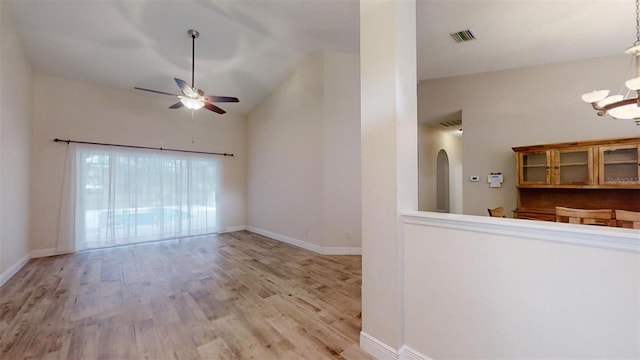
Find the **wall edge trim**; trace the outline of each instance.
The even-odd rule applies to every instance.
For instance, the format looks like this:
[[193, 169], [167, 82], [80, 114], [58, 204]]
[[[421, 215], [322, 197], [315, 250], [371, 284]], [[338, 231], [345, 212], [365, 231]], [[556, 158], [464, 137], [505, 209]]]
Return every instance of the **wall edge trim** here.
[[394, 349], [388, 345], [381, 341], [368, 334], [361, 330], [360, 335], [360, 348], [364, 351], [373, 356], [379, 360], [397, 360], [401, 359], [399, 353]]
[[237, 225], [239, 226], [234, 226], [223, 228], [225, 229], [219, 232], [220, 233], [227, 233], [239, 231], [247, 230], [247, 226], [245, 225]]
[[62, 254], [59, 252], [57, 248], [48, 248], [46, 249], [42, 249], [32, 250], [30, 254], [31, 258], [37, 258], [53, 256]]
[[20, 269], [22, 269], [31, 258], [29, 253], [27, 253], [20, 259], [12, 265], [0, 275], [0, 286], [4, 285], [7, 281], [11, 279]]
[[406, 345], [403, 345], [400, 350], [399, 355], [399, 359], [402, 360], [434, 360], [429, 357], [410, 347]]
[[360, 247], [324, 247], [323, 250], [323, 254], [328, 255], [362, 255], [362, 248]]
[[321, 246], [304, 241], [287, 236], [251, 226], [247, 226], [247, 230], [263, 236], [289, 244], [298, 247], [318, 253], [322, 255], [324, 250]]
[[246, 226], [246, 230], [276, 240], [298, 247], [324, 255], [362, 255], [362, 247], [324, 247], [311, 243], [284, 235], [251, 226]]

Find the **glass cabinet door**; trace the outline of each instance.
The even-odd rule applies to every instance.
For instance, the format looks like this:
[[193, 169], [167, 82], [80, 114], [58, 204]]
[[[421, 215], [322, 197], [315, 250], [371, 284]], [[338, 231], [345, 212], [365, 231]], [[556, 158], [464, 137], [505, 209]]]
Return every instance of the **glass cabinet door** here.
[[585, 184], [583, 185], [593, 184], [593, 153], [592, 148], [579, 148], [581, 149], [559, 150], [555, 153], [556, 158], [554, 164], [555, 175], [554, 178], [554, 183], [559, 184]]
[[540, 151], [542, 152], [519, 153], [520, 161], [521, 167], [520, 165], [519, 183], [523, 185], [532, 184], [550, 184], [549, 169], [550, 160], [548, 151]]
[[599, 162], [599, 184], [631, 185], [640, 184], [639, 177], [639, 169], [640, 165], [639, 160], [640, 146], [636, 145], [617, 145], [613, 146], [606, 146], [600, 147]]

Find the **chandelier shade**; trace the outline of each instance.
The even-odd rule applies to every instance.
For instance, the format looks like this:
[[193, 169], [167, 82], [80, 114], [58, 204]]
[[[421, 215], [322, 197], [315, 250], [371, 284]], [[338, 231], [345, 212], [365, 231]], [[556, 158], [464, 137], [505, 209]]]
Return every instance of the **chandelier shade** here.
[[593, 91], [582, 95], [582, 100], [589, 103], [597, 103], [604, 100], [608, 95], [609, 94], [609, 90], [601, 90], [597, 91], [595, 90]]
[[631, 48], [625, 49], [625, 54], [632, 55], [635, 62], [635, 77], [626, 81], [625, 85], [629, 90], [627, 93], [628, 98], [622, 95], [615, 95], [609, 96], [609, 90], [596, 90], [582, 95], [582, 100], [591, 104], [596, 111], [598, 116], [603, 116], [607, 114], [616, 119], [631, 119], [635, 121], [637, 125], [640, 125], [640, 0], [636, 0], [636, 40]]
[[636, 99], [627, 99], [633, 101], [627, 104], [623, 101], [616, 103], [617, 106], [609, 109], [608, 110], [609, 115], [614, 118], [619, 119], [634, 119], [637, 123], [640, 119], [640, 107], [639, 107]]
[[625, 86], [631, 90], [638, 91], [636, 90], [640, 90], [640, 77], [636, 77], [625, 82]]

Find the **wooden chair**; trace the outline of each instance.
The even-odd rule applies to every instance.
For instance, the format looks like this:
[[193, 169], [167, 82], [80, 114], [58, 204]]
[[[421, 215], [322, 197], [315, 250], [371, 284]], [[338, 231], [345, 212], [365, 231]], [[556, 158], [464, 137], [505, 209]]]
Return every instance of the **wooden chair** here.
[[504, 208], [502, 207], [498, 207], [491, 209], [489, 208], [487, 209], [490, 216], [493, 217], [506, 217]]
[[616, 222], [613, 219], [613, 209], [578, 209], [562, 207], [556, 207], [556, 222], [561, 222], [577, 224], [599, 225], [604, 226], [616, 226]]
[[615, 216], [616, 222], [618, 227], [623, 227], [627, 228], [640, 229], [640, 212], [621, 210], [615, 210]]

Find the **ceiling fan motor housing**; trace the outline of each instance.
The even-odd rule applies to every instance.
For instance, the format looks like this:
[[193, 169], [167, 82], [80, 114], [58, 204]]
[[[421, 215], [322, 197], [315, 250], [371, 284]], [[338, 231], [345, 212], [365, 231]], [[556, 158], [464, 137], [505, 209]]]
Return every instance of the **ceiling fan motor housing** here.
[[199, 36], [199, 32], [197, 30], [189, 29], [188, 31], [188, 35], [193, 38], [198, 38]]

